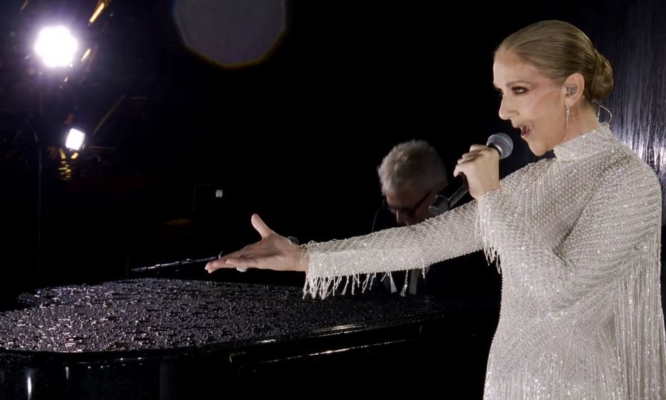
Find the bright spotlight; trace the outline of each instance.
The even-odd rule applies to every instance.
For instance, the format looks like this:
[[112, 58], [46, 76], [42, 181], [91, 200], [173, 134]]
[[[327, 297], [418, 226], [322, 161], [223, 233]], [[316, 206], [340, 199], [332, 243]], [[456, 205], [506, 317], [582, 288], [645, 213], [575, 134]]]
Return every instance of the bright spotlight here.
[[86, 135], [82, 131], [72, 128], [69, 132], [67, 137], [65, 146], [70, 149], [76, 151], [80, 150], [83, 145]]
[[78, 48], [78, 43], [69, 30], [69, 29], [63, 26], [56, 26], [42, 29], [39, 34], [35, 46], [35, 51], [42, 60], [46, 66], [53, 68], [60, 67], [64, 67], [72, 65]]

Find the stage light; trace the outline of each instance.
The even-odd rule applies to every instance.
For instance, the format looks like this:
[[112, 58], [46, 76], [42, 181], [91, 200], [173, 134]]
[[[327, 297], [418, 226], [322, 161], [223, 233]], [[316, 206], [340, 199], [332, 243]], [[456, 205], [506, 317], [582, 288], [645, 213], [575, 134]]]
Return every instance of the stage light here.
[[36, 41], [34, 49], [36, 53], [42, 60], [47, 67], [53, 68], [66, 67], [72, 65], [78, 49], [78, 42], [71, 33], [69, 29], [63, 26], [45, 27], [40, 32]]
[[83, 145], [86, 135], [82, 131], [72, 128], [69, 132], [67, 137], [65, 146], [70, 149], [76, 151], [80, 150]]

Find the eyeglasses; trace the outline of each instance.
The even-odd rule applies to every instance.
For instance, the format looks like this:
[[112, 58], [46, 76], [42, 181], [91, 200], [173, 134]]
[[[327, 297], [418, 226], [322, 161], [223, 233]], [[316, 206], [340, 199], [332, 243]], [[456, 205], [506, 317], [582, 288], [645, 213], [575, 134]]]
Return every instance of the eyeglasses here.
[[394, 207], [389, 205], [385, 197], [383, 199], [383, 204], [384, 208], [388, 209], [391, 213], [395, 214], [399, 213], [407, 216], [413, 218], [417, 210], [429, 196], [434, 189], [432, 189], [426, 193], [414, 206], [410, 207]]

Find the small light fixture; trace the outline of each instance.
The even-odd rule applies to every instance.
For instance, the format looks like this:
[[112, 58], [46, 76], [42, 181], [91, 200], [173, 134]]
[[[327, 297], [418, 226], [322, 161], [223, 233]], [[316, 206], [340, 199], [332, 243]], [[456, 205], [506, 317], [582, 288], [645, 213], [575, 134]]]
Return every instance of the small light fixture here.
[[76, 151], [79, 151], [82, 147], [85, 140], [85, 133], [77, 129], [73, 128], [69, 131], [66, 141], [65, 146], [69, 149]]

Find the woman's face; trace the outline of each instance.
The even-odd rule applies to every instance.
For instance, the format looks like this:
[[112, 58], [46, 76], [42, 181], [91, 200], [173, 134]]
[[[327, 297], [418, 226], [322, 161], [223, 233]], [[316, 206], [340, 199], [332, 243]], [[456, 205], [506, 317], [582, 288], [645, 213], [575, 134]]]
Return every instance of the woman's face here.
[[502, 97], [499, 113], [500, 118], [511, 121], [513, 127], [520, 129], [522, 138], [527, 142], [530, 149], [535, 155], [540, 156], [551, 150], [557, 145], [567, 139], [565, 96], [566, 92], [563, 85], [555, 82], [533, 66], [524, 62], [520, 58], [510, 51], [500, 51], [496, 54], [493, 69], [495, 87], [500, 91]]

